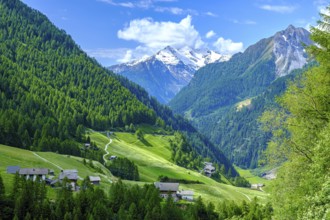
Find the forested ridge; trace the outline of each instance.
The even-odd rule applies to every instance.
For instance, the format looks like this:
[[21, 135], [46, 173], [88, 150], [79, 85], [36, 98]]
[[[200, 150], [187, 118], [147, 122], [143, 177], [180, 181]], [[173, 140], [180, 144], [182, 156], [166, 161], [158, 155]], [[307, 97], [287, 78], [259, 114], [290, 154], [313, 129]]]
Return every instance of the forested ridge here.
[[309, 53], [315, 58], [319, 65], [311, 68], [306, 71], [291, 84], [283, 95], [278, 100], [280, 108], [267, 111], [263, 114], [262, 119], [266, 130], [272, 132], [272, 138], [267, 147], [267, 153], [269, 162], [276, 163], [286, 161], [279, 170], [275, 182], [272, 187], [272, 192], [271, 197], [274, 209], [274, 219], [330, 219], [330, 144], [330, 122], [330, 66], [329, 62], [330, 58], [330, 6], [328, 6], [322, 15], [317, 27], [311, 27], [311, 39], [317, 43], [317, 46], [312, 46], [308, 48]]
[[[225, 166], [225, 171], [233, 170], [232, 176], [238, 175], [236, 171], [220, 150], [216, 149], [214, 145], [196, 131], [194, 127], [181, 117], [175, 116], [169, 108], [161, 105], [142, 88], [102, 67], [93, 59], [86, 55], [65, 31], [57, 29], [47, 18], [39, 12], [28, 7], [18, 0], [1, 0], [0, 60], [1, 64], [0, 69], [0, 97], [0, 143], [13, 146], [34, 150], [55, 152], [80, 156], [79, 142], [83, 141], [83, 135], [86, 128], [91, 128], [97, 130], [106, 130], [121, 129], [127, 126], [145, 123], [162, 127], [169, 131], [177, 130], [183, 133], [196, 153]], [[89, 154], [89, 156], [98, 160], [102, 156]]]
[[[272, 108], [275, 104], [275, 97], [282, 94], [286, 86], [286, 81], [276, 75], [277, 66], [274, 51], [275, 45], [280, 45], [281, 50], [289, 50], [291, 44], [296, 48], [303, 44], [310, 45], [309, 32], [304, 29], [290, 26], [285, 30], [278, 32], [273, 36], [261, 40], [247, 48], [243, 53], [236, 53], [228, 62], [216, 63], [207, 65], [196, 72], [194, 77], [189, 84], [180, 91], [169, 103], [174, 112], [183, 115], [191, 121], [194, 126], [222, 151], [231, 162], [243, 168], [256, 168], [258, 165], [258, 161], [264, 150], [269, 139], [270, 135], [262, 131], [257, 119], [265, 109]], [[284, 38], [281, 36], [288, 36], [288, 38], [298, 39], [297, 42], [289, 40], [283, 43], [279, 43], [278, 38]], [[252, 103], [238, 111], [237, 105], [248, 100]], [[296, 60], [294, 56], [283, 55], [289, 59]], [[292, 80], [293, 77], [287, 76], [285, 80]], [[298, 73], [287, 72], [288, 75]], [[306, 53], [300, 55], [307, 57]]]

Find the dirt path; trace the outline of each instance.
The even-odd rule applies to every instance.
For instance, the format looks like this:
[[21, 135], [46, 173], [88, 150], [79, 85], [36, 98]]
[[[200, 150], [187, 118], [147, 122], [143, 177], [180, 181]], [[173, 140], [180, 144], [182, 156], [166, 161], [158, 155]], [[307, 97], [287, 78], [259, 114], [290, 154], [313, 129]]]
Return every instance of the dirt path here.
[[252, 201], [250, 197], [246, 194], [238, 191], [236, 189], [236, 193], [237, 192], [244, 195], [249, 201]]
[[48, 160], [44, 158], [37, 154], [38, 153], [33, 152], [34, 155], [48, 163], [52, 164], [53, 165], [58, 168], [58, 169], [63, 170], [63, 168], [59, 166], [56, 164], [55, 164]]
[[112, 142], [112, 140], [113, 139], [109, 138], [109, 143], [105, 145], [104, 151], [105, 149], [106, 154], [103, 155], [104, 164], [106, 164], [106, 160], [107, 162], [106, 157], [106, 156], [110, 154], [109, 153], [107, 149], [108, 149], [108, 147]]

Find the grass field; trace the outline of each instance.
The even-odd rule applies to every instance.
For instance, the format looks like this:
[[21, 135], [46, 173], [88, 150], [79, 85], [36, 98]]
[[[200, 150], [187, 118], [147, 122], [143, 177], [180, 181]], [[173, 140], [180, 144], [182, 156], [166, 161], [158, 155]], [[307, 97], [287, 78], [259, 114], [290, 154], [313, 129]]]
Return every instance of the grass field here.
[[[57, 177], [61, 169], [77, 169], [79, 177], [84, 178], [89, 175], [99, 175], [102, 181], [101, 188], [104, 188], [106, 191], [110, 186], [110, 182], [116, 179], [110, 173], [107, 169], [98, 162], [94, 161], [93, 163], [95, 167], [100, 167], [103, 173], [100, 173], [95, 169], [83, 164], [82, 158], [58, 154], [50, 152], [33, 152], [17, 148], [7, 146], [3, 145], [0, 145], [0, 173], [4, 181], [6, 192], [11, 192], [14, 175], [6, 173], [7, 166], [11, 166], [16, 165], [22, 168], [46, 168], [54, 170]], [[49, 193], [51, 197], [55, 196], [55, 191], [51, 188], [48, 189]]]
[[[199, 181], [203, 184], [180, 184], [180, 189], [193, 190], [196, 198], [200, 195], [204, 201], [216, 204], [221, 201], [228, 200], [233, 200], [238, 201], [245, 200], [249, 200], [257, 196], [263, 204], [269, 199], [267, 193], [248, 189], [235, 187], [228, 184], [219, 183], [197, 172], [180, 167], [171, 162], [171, 153], [169, 141], [174, 136], [166, 135], [144, 134], [145, 141], [139, 141], [133, 133], [120, 132], [116, 132], [111, 135], [112, 143], [108, 146], [109, 156], [114, 155], [122, 157], [126, 157], [131, 160], [138, 166], [141, 182], [129, 181], [123, 181], [128, 184], [152, 184], [157, 181], [159, 176], [162, 175], [172, 178]], [[6, 173], [7, 166], [16, 165], [27, 168], [46, 168], [53, 169], [57, 175], [61, 169], [77, 169], [79, 177], [84, 178], [89, 175], [98, 175], [102, 178], [101, 186], [105, 191], [109, 189], [112, 182], [117, 180], [103, 165], [95, 161], [93, 163], [96, 168], [91, 168], [88, 164], [84, 165], [82, 158], [64, 155], [48, 152], [33, 152], [21, 149], [0, 145], [0, 173], [4, 180], [6, 191], [10, 193], [14, 176]], [[109, 138], [104, 134], [97, 132], [89, 131], [89, 135], [94, 142], [102, 149], [109, 143]], [[253, 181], [261, 182], [248, 171], [237, 169], [240, 173], [253, 183]], [[50, 187], [49, 192], [50, 197], [54, 197], [56, 192]], [[144, 129], [145, 133], [150, 130]]]
[[[169, 136], [150, 134], [144, 134], [145, 141], [142, 142], [136, 138], [133, 133], [120, 132], [116, 132], [111, 135], [112, 143], [108, 149], [110, 155], [114, 155], [122, 157], [126, 157], [132, 161], [138, 166], [141, 180], [142, 182], [151, 183], [156, 182], [161, 174], [172, 178], [199, 181], [204, 184], [180, 184], [180, 189], [190, 190], [194, 190], [195, 194], [195, 197], [200, 196], [206, 201], [215, 203], [225, 200], [233, 200], [237, 201], [244, 200], [249, 200], [255, 197], [259, 197], [261, 202], [266, 202], [268, 198], [267, 194], [259, 191], [235, 187], [230, 185], [219, 183], [195, 171], [185, 169], [176, 165], [171, 162], [171, 151], [169, 145], [169, 140], [173, 136]], [[109, 141], [108, 137], [98, 132], [91, 132], [90, 134], [91, 140], [96, 142], [99, 147], [105, 146]], [[134, 183], [136, 182], [128, 181], [128, 183]]]

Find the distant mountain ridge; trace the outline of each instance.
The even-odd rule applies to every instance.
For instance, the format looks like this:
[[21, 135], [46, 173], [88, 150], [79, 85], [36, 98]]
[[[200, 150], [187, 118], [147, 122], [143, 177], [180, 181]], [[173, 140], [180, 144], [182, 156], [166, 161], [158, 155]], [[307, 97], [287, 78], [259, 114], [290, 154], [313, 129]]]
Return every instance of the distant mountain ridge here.
[[[260, 115], [256, 114], [252, 116], [249, 114], [254, 114], [252, 105], [245, 106], [252, 111], [244, 111], [245, 116], [242, 117], [242, 113], [237, 111], [237, 103], [248, 101], [265, 93], [276, 79], [281, 78], [287, 75], [293, 70], [301, 68], [307, 64], [308, 58], [303, 45], [311, 45], [312, 41], [309, 38], [310, 33], [306, 30], [302, 28], [296, 28], [291, 25], [287, 29], [277, 32], [274, 36], [263, 39], [246, 49], [244, 53], [235, 54], [228, 62], [210, 64], [198, 70], [189, 84], [185, 87], [170, 101], [169, 105], [175, 112], [185, 116], [192, 121], [195, 126], [224, 152], [231, 161], [240, 166], [245, 167], [256, 167], [259, 156], [266, 146], [268, 136], [263, 134], [260, 138], [256, 137], [261, 133], [258, 123], [247, 124], [257, 120]], [[238, 121], [236, 117], [245, 118], [249, 117], [249, 120]], [[259, 106], [258, 109], [265, 108]], [[254, 140], [249, 142], [246, 140]]]
[[150, 95], [155, 96], [159, 102], [166, 103], [172, 99], [182, 88], [188, 84], [193, 77], [195, 71], [204, 66], [211, 63], [226, 61], [230, 59], [230, 55], [222, 55], [214, 51], [204, 49], [194, 50], [188, 47], [181, 48], [179, 50], [169, 46], [167, 46], [152, 56], [135, 61], [127, 63], [112, 66], [108, 68], [116, 73], [126, 77], [140, 85], [148, 91]]

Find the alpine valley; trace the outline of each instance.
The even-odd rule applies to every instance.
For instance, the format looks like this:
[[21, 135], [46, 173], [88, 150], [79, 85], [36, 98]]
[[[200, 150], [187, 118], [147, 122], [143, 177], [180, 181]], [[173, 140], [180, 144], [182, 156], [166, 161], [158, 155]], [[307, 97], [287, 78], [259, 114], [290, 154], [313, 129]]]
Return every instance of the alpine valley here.
[[[163, 220], [260, 220], [296, 220], [330, 219], [330, 36], [330, 6], [324, 7], [325, 1], [292, 1], [297, 3], [297, 8], [286, 5], [272, 5], [274, 1], [242, 1], [244, 16], [256, 14], [256, 21], [243, 18], [232, 1], [213, 1], [209, 4], [203, 1], [161, 0], [139, 0], [135, 1], [109, 0], [79, 1], [79, 8], [74, 1], [0, 0], [0, 219], [43, 219], [60, 220], [64, 219]], [[266, 13], [273, 16], [280, 13], [286, 25], [277, 20], [282, 28], [295, 21], [287, 19], [296, 13], [303, 17], [308, 10], [302, 7], [310, 5], [321, 12], [319, 22], [308, 30], [291, 25], [269, 37], [263, 39], [243, 50], [248, 37], [241, 41], [236, 39], [242, 29], [260, 27]], [[110, 63], [121, 58], [137, 57], [140, 51], [153, 51], [154, 55], [138, 60], [109, 67], [100, 62], [107, 58]], [[231, 12], [241, 20], [224, 19], [221, 9]], [[112, 31], [110, 38], [99, 34], [105, 23]], [[107, 38], [111, 46], [97, 47], [100, 38]], [[35, 6], [50, 17], [43, 14], [29, 5]], [[81, 50], [89, 44], [92, 49]], [[231, 38], [223, 38], [227, 32]], [[179, 22], [177, 18], [187, 16]], [[206, 47], [217, 49], [195, 49]], [[266, 2], [270, 5], [258, 5]]]
[[152, 56], [135, 61], [112, 66], [108, 68], [116, 73], [126, 77], [146, 89], [150, 95], [156, 97], [159, 102], [164, 103], [168, 103], [182, 88], [188, 84], [193, 77], [196, 70], [210, 63], [221, 62], [229, 60], [230, 56], [228, 55], [222, 55], [214, 51], [205, 49], [192, 49], [188, 47], [178, 49], [168, 46]]
[[192, 121], [195, 126], [223, 151], [230, 160], [239, 166], [250, 168], [256, 168], [261, 155], [265, 149], [271, 135], [261, 130], [258, 119], [267, 108], [273, 108], [275, 106], [275, 97], [284, 92], [286, 87], [285, 79], [289, 78], [292, 79], [290, 75], [294, 70], [302, 68], [307, 64], [308, 58], [304, 48], [312, 43], [309, 37], [310, 33], [306, 30], [302, 28], [296, 28], [290, 25], [287, 29], [280, 31], [273, 36], [262, 40], [247, 48], [244, 53], [235, 54], [230, 60], [226, 62], [210, 64], [198, 70], [189, 84], [185, 87], [173, 98], [169, 104], [172, 109], [177, 113], [183, 115]]

